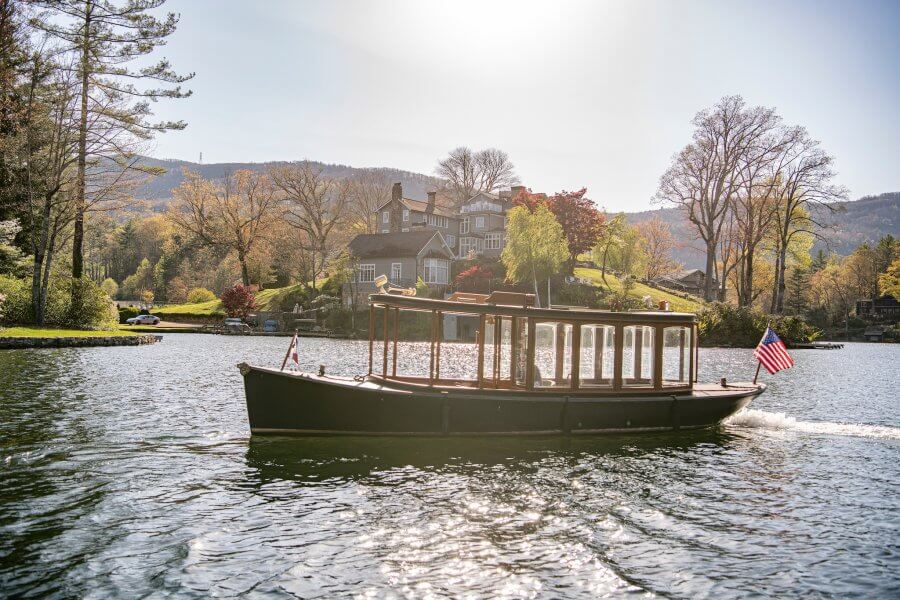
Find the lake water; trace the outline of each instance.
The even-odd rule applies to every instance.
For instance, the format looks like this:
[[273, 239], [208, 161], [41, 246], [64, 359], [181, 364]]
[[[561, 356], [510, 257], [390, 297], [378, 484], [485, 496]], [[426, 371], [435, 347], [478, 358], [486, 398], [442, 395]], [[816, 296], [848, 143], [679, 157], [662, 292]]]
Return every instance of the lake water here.
[[[747, 411], [716, 431], [623, 437], [523, 439], [249, 439], [238, 361], [278, 365], [289, 339], [171, 334], [156, 346], [0, 352], [0, 596], [122, 597], [207, 596], [368, 597], [594, 597], [627, 593], [681, 597], [817, 595], [899, 597], [900, 585], [900, 345], [851, 344], [839, 351], [795, 351], [796, 368], [764, 379], [772, 385]], [[302, 339], [301, 354], [307, 370], [325, 362], [333, 373], [356, 374], [366, 362], [366, 342]], [[751, 379], [755, 365], [749, 350], [701, 350], [701, 380]]]

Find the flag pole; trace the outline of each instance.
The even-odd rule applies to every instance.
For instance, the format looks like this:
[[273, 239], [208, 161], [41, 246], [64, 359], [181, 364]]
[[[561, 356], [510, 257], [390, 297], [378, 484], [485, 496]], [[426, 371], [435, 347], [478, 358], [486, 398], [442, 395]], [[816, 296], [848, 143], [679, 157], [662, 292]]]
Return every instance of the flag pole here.
[[295, 330], [295, 333], [291, 340], [291, 342], [283, 360], [280, 371], [283, 371], [286, 365], [287, 361], [294, 346], [295, 342], [297, 338], [297, 333]]
[[762, 363], [758, 361], [758, 363], [755, 375], [753, 381], [754, 386], [757, 382], [757, 379], [760, 372], [761, 365]]

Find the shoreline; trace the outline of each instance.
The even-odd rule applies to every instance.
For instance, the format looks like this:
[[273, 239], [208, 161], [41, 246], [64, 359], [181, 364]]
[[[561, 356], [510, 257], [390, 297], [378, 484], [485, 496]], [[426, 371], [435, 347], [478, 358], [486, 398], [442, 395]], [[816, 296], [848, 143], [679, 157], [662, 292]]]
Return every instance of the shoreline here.
[[31, 337], [21, 336], [0, 336], [0, 349], [58, 348], [71, 347], [103, 347], [126, 346], [137, 346], [151, 344], [161, 341], [162, 336], [150, 334], [138, 334], [123, 336], [60, 336]]

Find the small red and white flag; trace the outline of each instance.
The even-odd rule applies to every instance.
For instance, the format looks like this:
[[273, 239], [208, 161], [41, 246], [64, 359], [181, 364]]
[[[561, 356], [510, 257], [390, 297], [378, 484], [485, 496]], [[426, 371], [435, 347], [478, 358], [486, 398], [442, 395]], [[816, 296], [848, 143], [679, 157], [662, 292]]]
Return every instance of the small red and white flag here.
[[754, 355], [770, 374], [792, 367], [795, 363], [788, 353], [785, 345], [783, 342], [772, 329], [767, 327], [762, 339], [754, 351]]

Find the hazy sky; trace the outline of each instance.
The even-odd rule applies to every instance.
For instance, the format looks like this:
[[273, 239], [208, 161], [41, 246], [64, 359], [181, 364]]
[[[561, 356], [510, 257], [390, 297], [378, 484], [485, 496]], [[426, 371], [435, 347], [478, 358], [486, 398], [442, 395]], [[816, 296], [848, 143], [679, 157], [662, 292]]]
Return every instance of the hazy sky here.
[[179, 29], [161, 51], [181, 71], [196, 71], [191, 99], [158, 103], [157, 116], [186, 119], [189, 128], [157, 138], [154, 156], [207, 162], [311, 159], [357, 166], [387, 166], [431, 174], [438, 159], [455, 146], [498, 147], [508, 152], [524, 184], [539, 192], [588, 187], [590, 197], [610, 210], [646, 209], [671, 156], [690, 140], [692, 115], [727, 94], [741, 94], [749, 103], [776, 107], [786, 121], [804, 125], [835, 157], [840, 183], [850, 188], [851, 197], [900, 190], [900, 2], [744, 2], [628, 1], [614, 2], [382, 1], [226, 1], [170, 0], [164, 8], [182, 14]]

